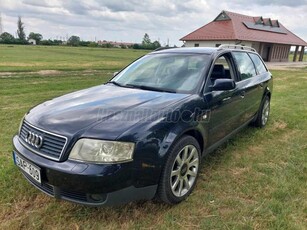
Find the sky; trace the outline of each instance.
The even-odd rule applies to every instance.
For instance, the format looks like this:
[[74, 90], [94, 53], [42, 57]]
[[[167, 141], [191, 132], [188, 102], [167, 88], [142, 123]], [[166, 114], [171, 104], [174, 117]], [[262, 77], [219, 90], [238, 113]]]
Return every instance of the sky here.
[[163, 45], [169, 44], [179, 46], [183, 44], [179, 39], [189, 33], [213, 20], [222, 10], [226, 10], [247, 15], [269, 17], [272, 19], [277, 19], [288, 29], [306, 41], [307, 41], [307, 27], [305, 23], [307, 19], [307, 0], [235, 0], [231, 1], [227, 0], [135, 0], [86, 0], [84, 1], [72, 0], [0, 0], [0, 10], [2, 21], [2, 30], [16, 35], [18, 16], [21, 16], [25, 26], [26, 35], [32, 32], [41, 33], [45, 39], [66, 39], [72, 35], [77, 35], [83, 40], [89, 40], [93, 41], [103, 40], [125, 42], [141, 43], [144, 34], [148, 33], [152, 41], [157, 40]]

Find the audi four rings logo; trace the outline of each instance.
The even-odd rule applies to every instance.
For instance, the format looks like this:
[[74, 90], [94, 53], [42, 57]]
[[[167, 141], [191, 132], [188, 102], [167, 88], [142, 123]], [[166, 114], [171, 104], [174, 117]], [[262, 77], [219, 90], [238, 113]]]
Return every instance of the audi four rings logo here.
[[31, 131], [28, 131], [28, 132], [25, 138], [25, 141], [29, 144], [39, 149], [42, 145], [43, 143], [43, 138], [42, 136], [35, 133]]

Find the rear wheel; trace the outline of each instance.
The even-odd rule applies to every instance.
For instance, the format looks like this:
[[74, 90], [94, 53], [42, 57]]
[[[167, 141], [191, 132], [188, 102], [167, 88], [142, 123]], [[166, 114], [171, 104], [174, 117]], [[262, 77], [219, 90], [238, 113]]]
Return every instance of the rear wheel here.
[[198, 143], [194, 137], [188, 136], [184, 136], [170, 149], [169, 156], [166, 163], [159, 183], [158, 192], [158, 198], [164, 202], [170, 204], [175, 204], [180, 202], [184, 200], [191, 193], [195, 186], [199, 171], [200, 159], [200, 148]]
[[270, 112], [270, 100], [269, 96], [265, 96], [263, 100], [260, 108], [258, 112], [257, 118], [255, 122], [255, 124], [256, 126], [261, 128], [265, 126], [267, 123], [269, 118]]

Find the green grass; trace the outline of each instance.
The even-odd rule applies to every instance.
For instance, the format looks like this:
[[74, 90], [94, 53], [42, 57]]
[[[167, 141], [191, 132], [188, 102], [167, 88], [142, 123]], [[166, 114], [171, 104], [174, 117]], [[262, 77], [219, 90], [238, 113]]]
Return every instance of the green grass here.
[[[119, 207], [109, 207], [91, 208], [77, 205], [63, 201], [58, 201], [43, 194], [28, 183], [13, 164], [11, 154], [12, 148], [11, 139], [18, 128], [20, 120], [26, 111], [38, 103], [69, 92], [103, 83], [110, 78], [107, 69], [94, 72], [61, 72], [56, 75], [42, 75], [34, 73], [14, 73], [10, 76], [0, 77], [0, 229], [162, 229], [191, 229], [195, 228], [208, 229], [306, 229], [307, 211], [307, 99], [307, 70], [281, 71], [272, 71], [274, 78], [274, 91], [272, 100], [270, 121], [265, 129], [259, 129], [248, 127], [217, 150], [204, 159], [198, 183], [192, 195], [184, 202], [176, 206], [172, 207], [152, 202], [144, 202], [134, 203]], [[133, 51], [113, 50], [127, 56], [118, 61], [120, 68], [135, 57]], [[82, 52], [82, 48], [68, 48], [71, 53]], [[110, 54], [116, 62], [116, 54]], [[48, 64], [47, 69], [52, 69], [52, 64]], [[41, 47], [40, 49], [55, 49]], [[69, 60], [69, 55], [63, 54]], [[42, 57], [45, 61], [49, 57]], [[17, 64], [22, 61], [18, 58]], [[8, 54], [0, 52], [4, 56]], [[13, 54], [10, 54], [13, 61]], [[53, 63], [57, 64], [56, 59]]]
[[[289, 57], [289, 61], [292, 62], [293, 60], [294, 54], [290, 54]], [[303, 59], [304, 62], [307, 62], [307, 54], [304, 54]], [[297, 55], [297, 60], [295, 61], [298, 61], [300, 54], [299, 52]]]
[[111, 49], [78, 47], [46, 46], [30, 46], [8, 45], [0, 45], [0, 72], [13, 71], [26, 71], [49, 70], [65, 70], [63, 71], [72, 70], [116, 70], [128, 64], [133, 60], [148, 52], [143, 50], [119, 49], [117, 48]]

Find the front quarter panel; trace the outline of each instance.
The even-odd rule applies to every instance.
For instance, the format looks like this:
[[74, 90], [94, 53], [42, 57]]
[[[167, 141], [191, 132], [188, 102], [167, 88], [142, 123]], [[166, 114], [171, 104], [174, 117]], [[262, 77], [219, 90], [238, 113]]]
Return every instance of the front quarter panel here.
[[135, 153], [133, 157], [134, 167], [134, 175], [136, 186], [145, 186], [157, 184], [159, 180], [161, 172], [168, 156], [168, 153], [172, 145], [185, 133], [192, 130], [195, 130], [200, 133], [204, 137], [206, 132], [204, 128], [196, 118], [196, 114], [194, 111], [198, 112], [203, 102], [199, 96], [196, 95], [181, 104], [177, 109], [168, 109], [165, 113], [161, 112], [159, 116], [155, 116], [141, 122], [136, 126], [121, 135], [118, 139], [120, 141], [132, 141], [136, 143]]

